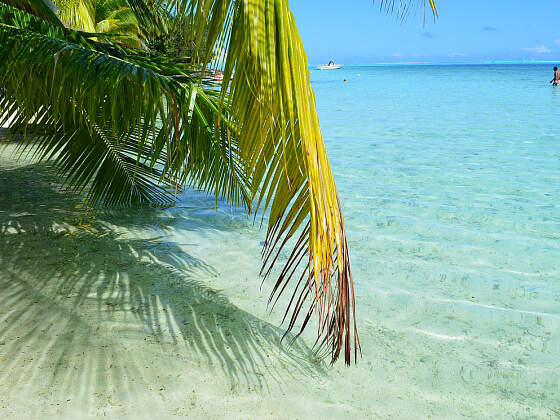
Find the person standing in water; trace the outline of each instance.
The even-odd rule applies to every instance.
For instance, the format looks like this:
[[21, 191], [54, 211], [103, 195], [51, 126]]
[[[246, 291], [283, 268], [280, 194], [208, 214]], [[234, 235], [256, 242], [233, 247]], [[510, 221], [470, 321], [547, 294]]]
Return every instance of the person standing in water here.
[[558, 85], [560, 82], [560, 71], [558, 71], [558, 67], [554, 67], [554, 78], [549, 82], [553, 84], [553, 86], [558, 86]]

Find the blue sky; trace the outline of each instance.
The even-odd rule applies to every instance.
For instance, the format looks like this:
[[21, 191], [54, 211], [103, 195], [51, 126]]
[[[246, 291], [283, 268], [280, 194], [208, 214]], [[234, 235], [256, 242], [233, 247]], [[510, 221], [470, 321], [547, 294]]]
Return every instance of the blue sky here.
[[431, 62], [469, 62], [493, 60], [560, 60], [560, 23], [554, 3], [542, 1], [512, 0], [472, 0], [468, 1], [446, 0], [437, 1], [439, 17], [435, 22], [429, 14], [424, 25], [423, 8], [408, 17], [404, 23], [400, 23], [394, 16], [389, 16], [379, 10], [379, 0], [373, 5], [371, 0], [355, 0], [343, 2], [339, 0], [291, 0], [290, 5], [293, 12], [311, 64], [328, 62], [331, 58], [342, 64], [364, 64], [382, 62], [426, 61]]

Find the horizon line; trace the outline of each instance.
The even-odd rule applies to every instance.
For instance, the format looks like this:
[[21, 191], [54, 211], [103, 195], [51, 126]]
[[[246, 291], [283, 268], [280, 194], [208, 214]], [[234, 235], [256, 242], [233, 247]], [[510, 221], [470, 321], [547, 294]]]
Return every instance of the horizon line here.
[[[383, 62], [348, 64], [341, 64], [339, 65], [349, 67], [356, 66], [366, 66], [387, 65], [391, 65], [432, 64], [436, 65], [441, 64], [451, 65], [488, 64], [517, 64], [515, 63], [524, 64], [545, 64], [560, 63], [560, 58], [557, 60], [530, 60], [526, 59], [520, 60], [492, 60], [470, 61], [417, 61], [395, 62]], [[324, 65], [324, 63], [319, 64], [309, 64], [309, 67]]]

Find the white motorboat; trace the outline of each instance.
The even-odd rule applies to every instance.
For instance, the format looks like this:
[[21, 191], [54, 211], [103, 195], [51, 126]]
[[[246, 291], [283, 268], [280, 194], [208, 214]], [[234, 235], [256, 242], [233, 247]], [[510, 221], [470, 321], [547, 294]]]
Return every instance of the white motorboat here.
[[339, 69], [343, 66], [339, 64], [335, 64], [335, 63], [331, 61], [330, 63], [321, 65], [317, 67], [317, 70], [332, 70]]

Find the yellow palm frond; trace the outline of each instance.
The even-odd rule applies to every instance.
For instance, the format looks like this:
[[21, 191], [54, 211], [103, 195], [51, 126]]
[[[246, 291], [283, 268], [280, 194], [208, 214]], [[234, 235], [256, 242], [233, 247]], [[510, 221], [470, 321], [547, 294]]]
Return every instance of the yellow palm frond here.
[[90, 32], [95, 32], [95, 5], [93, 0], [53, 0], [59, 11], [59, 17], [69, 26], [75, 29]]
[[294, 285], [286, 314], [290, 313], [288, 331], [295, 327], [300, 316], [303, 330], [312, 316], [316, 314], [318, 336], [330, 344], [331, 359], [335, 361], [343, 350], [346, 363], [350, 362], [352, 346], [356, 354], [359, 347], [354, 308], [354, 293], [348, 253], [344, 219], [339, 198], [320, 129], [305, 51], [287, 0], [212, 0], [186, 1], [177, 0], [167, 2], [173, 13], [182, 14], [197, 29], [199, 43], [204, 35], [209, 48], [202, 60], [224, 70], [223, 97], [231, 97], [230, 111], [238, 130], [239, 146], [246, 164], [247, 176], [252, 180], [251, 191], [257, 205], [268, 212], [268, 230], [264, 254], [263, 273], [269, 277], [282, 254], [287, 253], [286, 266], [276, 272], [277, 278], [271, 297], [276, 301], [289, 283], [299, 279]]
[[[307, 325], [312, 315], [316, 315], [318, 338], [329, 344], [332, 361], [336, 360], [343, 350], [346, 363], [350, 363], [352, 346], [355, 357], [360, 346], [357, 332], [353, 282], [350, 266], [345, 225], [340, 201], [319, 125], [306, 54], [287, 0], [160, 0], [160, 6], [167, 7], [170, 12], [187, 20], [197, 30], [198, 44], [204, 39], [207, 49], [201, 60], [224, 71], [223, 98], [231, 97], [230, 112], [238, 131], [240, 149], [246, 163], [247, 176], [252, 180], [251, 191], [258, 206], [268, 211], [268, 230], [264, 253], [263, 273], [267, 276], [274, 272], [273, 268], [286, 251], [287, 262], [278, 274], [271, 297], [276, 302], [289, 283], [295, 282], [286, 313], [289, 317], [288, 331], [295, 327], [299, 316], [303, 315], [301, 330]], [[383, 1], [384, 7], [410, 6], [418, 1]], [[434, 0], [429, 1], [433, 14], [437, 13]]]

